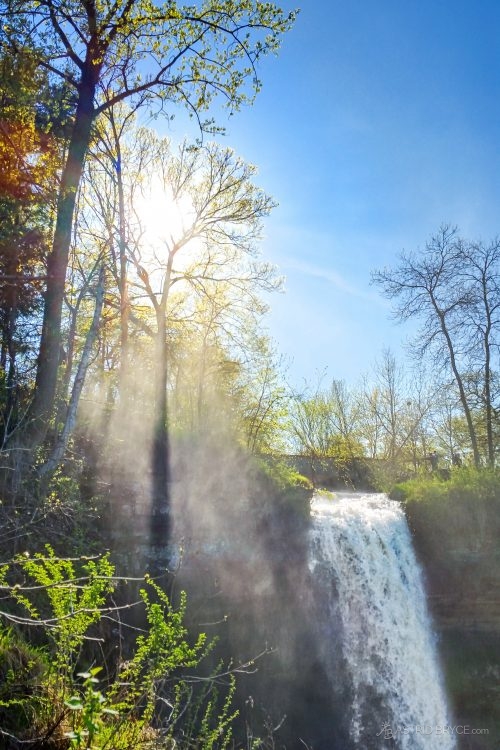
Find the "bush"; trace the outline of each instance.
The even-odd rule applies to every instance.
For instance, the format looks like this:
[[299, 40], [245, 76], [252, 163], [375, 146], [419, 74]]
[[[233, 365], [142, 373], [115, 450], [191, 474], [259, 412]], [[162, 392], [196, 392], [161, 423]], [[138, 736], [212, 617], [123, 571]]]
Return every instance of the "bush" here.
[[305, 490], [312, 491], [313, 487], [312, 482], [307, 478], [291, 467], [287, 463], [282, 460], [277, 460], [268, 456], [267, 458], [256, 459], [256, 463], [259, 471], [273, 483], [279, 490], [284, 492], [299, 487]]
[[456, 502], [463, 501], [467, 502], [472, 501], [500, 502], [500, 474], [497, 470], [485, 469], [477, 469], [470, 467], [465, 467], [452, 470], [447, 476], [435, 473], [406, 481], [398, 484], [391, 491], [391, 496], [406, 503], [419, 502], [431, 502], [441, 499], [449, 499]]
[[0, 725], [4, 732], [11, 733], [21, 731], [31, 730], [37, 725], [40, 716], [45, 710], [44, 702], [47, 698], [47, 694], [43, 687], [47, 672], [47, 663], [46, 654], [41, 650], [32, 646], [19, 637], [13, 629], [0, 625]]
[[[193, 748], [226, 748], [231, 738], [231, 723], [236, 715], [230, 710], [235, 681], [230, 674], [224, 683], [229, 686], [226, 697], [219, 698], [214, 689], [215, 676], [199, 680], [200, 690], [194, 677], [189, 685], [179, 674], [179, 670], [195, 670], [212, 647], [203, 633], [190, 645], [184, 621], [186, 598], [182, 593], [179, 607], [174, 610], [167, 595], [157, 582], [146, 576], [137, 602], [118, 607], [110, 600], [117, 584], [113, 567], [106, 555], [92, 560], [73, 560], [58, 558], [48, 546], [45, 555], [20, 556], [0, 568], [0, 586], [10, 599], [2, 614], [4, 624], [0, 633], [0, 672], [3, 688], [0, 692], [0, 712], [9, 711], [9, 724], [2, 723], [4, 737], [15, 743], [40, 740], [46, 748], [82, 748], [124, 750], [150, 746], [153, 739], [165, 748], [176, 746], [174, 740], [181, 738]], [[108, 621], [114, 624], [116, 642], [110, 645], [117, 655], [123, 650], [123, 628], [121, 610], [142, 605], [144, 624], [127, 660], [94, 666], [95, 653], [103, 652], [105, 640], [102, 636]], [[35, 638], [43, 644], [36, 648], [30, 642]], [[93, 653], [88, 644], [100, 646]], [[90, 668], [82, 668], [90, 661]]]
[[256, 459], [256, 483], [260, 486], [262, 495], [275, 506], [286, 513], [287, 511], [303, 520], [309, 519], [310, 514], [310, 501], [313, 491], [313, 486], [310, 480], [289, 466], [283, 460], [277, 460], [271, 457]]
[[[438, 476], [413, 480], [397, 485], [390, 496], [402, 502], [413, 534], [417, 551], [426, 564], [426, 568], [430, 575], [439, 578], [436, 582], [440, 589], [461, 591], [466, 585], [470, 588], [480, 584], [486, 575], [500, 575], [500, 559], [496, 553], [500, 526], [500, 476], [498, 472], [488, 469], [459, 468], [452, 471], [448, 480]], [[467, 570], [467, 582], [463, 579]]]

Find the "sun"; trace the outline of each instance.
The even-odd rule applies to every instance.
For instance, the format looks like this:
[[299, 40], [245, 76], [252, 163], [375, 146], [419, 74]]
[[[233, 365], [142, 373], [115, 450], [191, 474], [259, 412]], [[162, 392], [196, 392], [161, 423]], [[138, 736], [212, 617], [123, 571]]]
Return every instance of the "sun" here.
[[[186, 193], [176, 196], [159, 178], [152, 180], [150, 184], [140, 190], [135, 199], [133, 208], [136, 220], [137, 234], [140, 238], [139, 250], [142, 261], [165, 264], [169, 253], [180, 243], [193, 232], [196, 222], [196, 213], [191, 197]], [[199, 248], [199, 242], [193, 237], [183, 245], [176, 255], [176, 264], [184, 265], [193, 258]]]

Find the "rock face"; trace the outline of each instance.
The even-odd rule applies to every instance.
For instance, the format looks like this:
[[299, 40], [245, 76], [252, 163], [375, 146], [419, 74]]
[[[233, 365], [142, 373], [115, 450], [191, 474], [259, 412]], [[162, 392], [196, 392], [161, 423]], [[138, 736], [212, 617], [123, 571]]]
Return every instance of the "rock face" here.
[[341, 712], [332, 711], [332, 687], [325, 672], [319, 648], [317, 609], [321, 604], [321, 598], [311, 584], [308, 560], [309, 499], [306, 494], [280, 493], [276, 485], [249, 467], [244, 456], [235, 454], [228, 463], [232, 468], [230, 474], [222, 462], [205, 449], [196, 454], [192, 463], [198, 467], [197, 475], [191, 473], [175, 498], [174, 536], [182, 545], [182, 563], [178, 571], [176, 585], [187, 591], [193, 632], [210, 624], [207, 633], [217, 635], [218, 643], [213, 658], [240, 665], [235, 700], [240, 713], [239, 728], [246, 727], [247, 736], [236, 737], [242, 746], [249, 746], [259, 736], [269, 747], [313, 747], [317, 750], [347, 750], [347, 738], [343, 733]]
[[413, 502], [408, 504], [406, 510], [417, 554], [424, 569], [429, 605], [439, 637], [439, 646], [456, 729], [458, 750], [496, 750], [500, 745], [500, 551], [498, 545], [500, 522], [497, 503], [462, 499], [455, 504], [447, 502], [437, 503]]

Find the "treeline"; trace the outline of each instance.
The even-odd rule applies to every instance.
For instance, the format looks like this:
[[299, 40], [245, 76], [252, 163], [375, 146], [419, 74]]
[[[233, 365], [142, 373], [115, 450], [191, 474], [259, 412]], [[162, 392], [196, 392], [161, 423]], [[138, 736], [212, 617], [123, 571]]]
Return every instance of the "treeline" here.
[[294, 19], [271, 4], [212, 4], [206, 12], [175, 6], [51, 2], [3, 3], [1, 40], [0, 237], [0, 433], [4, 491], [16, 495], [34, 475], [44, 492], [68, 455], [78, 420], [106, 440], [113, 436], [122, 441], [134, 434], [149, 447], [158, 503], [163, 503], [170, 470], [167, 459], [171, 436], [228, 429], [254, 453], [293, 453], [332, 458], [341, 463], [363, 456], [391, 463], [394, 475], [429, 464], [434, 453], [449, 461], [495, 464], [499, 427], [499, 242], [469, 242], [445, 226], [421, 250], [401, 255], [397, 267], [374, 272], [374, 281], [395, 304], [395, 315], [401, 320], [416, 318], [421, 324], [411, 350], [422, 367], [411, 377], [387, 351], [363, 384], [353, 387], [335, 380], [293, 394], [285, 384], [284, 363], [263, 331], [264, 296], [281, 285], [275, 269], [257, 258], [262, 222], [275, 205], [255, 184], [256, 171], [227, 148], [205, 140], [175, 144], [141, 124], [145, 114], [168, 114], [185, 105], [204, 131], [217, 132], [217, 124], [201, 117], [216, 95], [235, 111], [261, 87], [254, 70], [261, 56], [274, 51]]
[[150, 452], [160, 494], [168, 482], [168, 431], [197, 430], [216, 412], [218, 422], [237, 422], [243, 439], [253, 448], [266, 441], [263, 415], [275, 408], [264, 396], [273, 383], [271, 343], [258, 330], [265, 307], [261, 295], [281, 284], [272, 267], [257, 258], [261, 222], [274, 204], [254, 183], [255, 171], [230, 150], [203, 139], [177, 146], [139, 123], [153, 114], [169, 118], [183, 106], [198, 124], [200, 135], [222, 130], [203, 116], [216, 96], [234, 113], [261, 88], [256, 69], [261, 57], [278, 49], [282, 35], [292, 26], [295, 14], [285, 14], [272, 3], [210, 3], [200, 9], [172, 4], [51, 2], [7, 2], [1, 4], [1, 103], [0, 154], [1, 168], [0, 427], [4, 493], [16, 498], [34, 477], [43, 495], [68, 453], [79, 413], [105, 425], [120, 408], [122, 425], [134, 416], [151, 423]]
[[329, 458], [347, 468], [352, 460], [364, 457], [375, 460], [372, 467], [379, 475], [383, 487], [388, 489], [394, 481], [426, 469], [446, 468], [464, 463], [494, 467], [497, 459], [500, 437], [500, 241], [476, 242], [463, 239], [455, 228], [444, 225], [422, 250], [401, 254], [394, 268], [374, 272], [373, 281], [394, 304], [394, 316], [401, 322], [415, 319], [416, 333], [409, 343], [409, 362], [399, 364], [389, 350], [385, 351], [363, 382], [355, 386], [336, 380], [307, 389], [294, 398], [290, 434], [294, 451], [317, 460]]

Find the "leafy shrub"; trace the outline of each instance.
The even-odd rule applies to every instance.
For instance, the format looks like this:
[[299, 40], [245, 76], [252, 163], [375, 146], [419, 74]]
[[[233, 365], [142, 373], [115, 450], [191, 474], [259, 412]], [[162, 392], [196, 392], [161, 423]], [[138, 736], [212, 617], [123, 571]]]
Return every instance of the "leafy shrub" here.
[[261, 458], [257, 463], [258, 470], [281, 491], [287, 491], [299, 487], [303, 489], [312, 491], [313, 486], [310, 480], [291, 467], [282, 460], [277, 460], [270, 458]]
[[[44, 747], [127, 750], [150, 746], [161, 739], [162, 747], [174, 747], [177, 737], [189, 736], [189, 746], [201, 750], [227, 747], [231, 738], [231, 724], [236, 714], [230, 711], [235, 682], [230, 674], [226, 682], [229, 686], [226, 698], [219, 698], [213, 687], [216, 676], [198, 681], [203, 690], [196, 690], [196, 680], [192, 677], [192, 684], [179, 676], [179, 670], [195, 670], [213, 646], [202, 632], [191, 645], [184, 622], [186, 599], [182, 593], [179, 607], [173, 608], [167, 595], [156, 581], [146, 576], [139, 592], [139, 601], [125, 607], [141, 605], [145, 622], [128, 660], [78, 671], [89, 656], [85, 653], [88, 642], [103, 644], [98, 629], [108, 620], [121, 627], [120, 609], [110, 599], [117, 586], [113, 567], [106, 555], [96, 559], [76, 561], [57, 557], [48, 546], [45, 554], [23, 555], [0, 567], [0, 586], [10, 599], [2, 614], [3, 621], [14, 623], [17, 631], [2, 625], [0, 645], [0, 670], [4, 687], [0, 694], [0, 711], [9, 710], [12, 717], [8, 733], [21, 741], [43, 740]], [[33, 636], [40, 640], [46, 658], [29, 643]]]
[[11, 732], [19, 729], [26, 730], [32, 728], [37, 724], [38, 718], [44, 709], [44, 691], [42, 685], [47, 673], [47, 664], [46, 655], [40, 650], [26, 643], [13, 629], [0, 625], [0, 725], [4, 732]]
[[277, 460], [269, 457], [267, 458], [256, 459], [256, 484], [259, 488], [260, 496], [265, 497], [268, 507], [268, 511], [276, 510], [294, 516], [306, 522], [310, 515], [310, 500], [313, 490], [313, 486], [309, 479], [305, 477], [281, 460]]
[[456, 559], [477, 559], [495, 551], [500, 530], [500, 475], [496, 470], [463, 467], [452, 471], [448, 479], [437, 476], [412, 480], [397, 485], [391, 493], [392, 497], [402, 502], [419, 551], [428, 563], [439, 561], [444, 574], [460, 579], [460, 568]]

